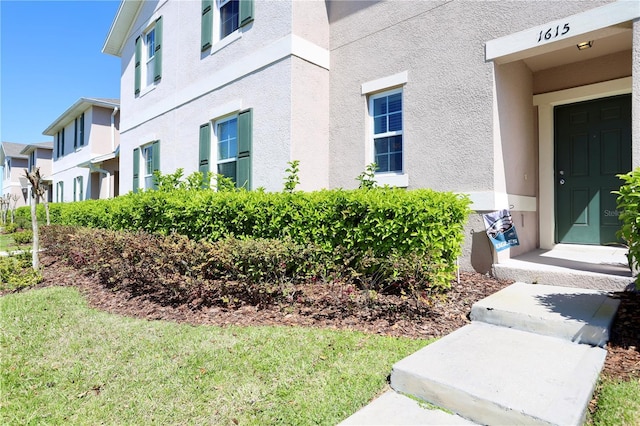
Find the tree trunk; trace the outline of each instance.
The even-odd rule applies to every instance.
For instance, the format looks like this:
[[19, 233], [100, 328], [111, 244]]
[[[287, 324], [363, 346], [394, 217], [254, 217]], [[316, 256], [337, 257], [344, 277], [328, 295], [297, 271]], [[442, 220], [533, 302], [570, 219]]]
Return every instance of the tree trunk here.
[[32, 228], [33, 233], [32, 258], [32, 268], [37, 271], [39, 268], [39, 255], [38, 251], [39, 247], [39, 236], [37, 220], [37, 207], [38, 197], [34, 196], [32, 200], [31, 206]]

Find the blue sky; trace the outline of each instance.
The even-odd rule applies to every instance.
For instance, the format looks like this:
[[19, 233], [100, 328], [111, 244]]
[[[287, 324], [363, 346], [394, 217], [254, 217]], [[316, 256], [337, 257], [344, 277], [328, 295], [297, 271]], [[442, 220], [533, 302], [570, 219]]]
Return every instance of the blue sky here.
[[120, 58], [104, 54], [101, 50], [120, 3], [116, 0], [52, 1], [0, 0], [0, 139], [7, 142], [28, 143], [51, 141], [51, 137], [41, 133], [68, 108], [81, 97], [119, 98], [120, 70]]

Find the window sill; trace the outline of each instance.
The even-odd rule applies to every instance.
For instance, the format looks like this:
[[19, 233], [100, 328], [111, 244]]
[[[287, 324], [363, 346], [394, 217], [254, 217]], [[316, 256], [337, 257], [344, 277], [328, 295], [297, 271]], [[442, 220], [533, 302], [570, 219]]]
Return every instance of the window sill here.
[[156, 88], [156, 84], [154, 81], [154, 83], [140, 90], [140, 93], [138, 94], [138, 98], [140, 98], [144, 96], [155, 89]]
[[387, 174], [375, 174], [375, 181], [379, 186], [383, 186], [387, 185], [391, 187], [397, 187], [404, 188], [408, 187], [409, 183], [409, 175], [405, 173], [403, 174], [398, 174], [391, 173]]
[[240, 29], [238, 29], [221, 40], [212, 46], [210, 54], [212, 55], [221, 50], [230, 44], [234, 42], [242, 37], [242, 33]]

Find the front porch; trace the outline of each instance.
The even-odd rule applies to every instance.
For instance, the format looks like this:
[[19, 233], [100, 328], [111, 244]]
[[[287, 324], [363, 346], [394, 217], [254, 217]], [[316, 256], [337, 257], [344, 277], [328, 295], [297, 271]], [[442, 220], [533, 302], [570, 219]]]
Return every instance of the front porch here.
[[611, 291], [618, 291], [634, 289], [634, 279], [627, 261], [627, 248], [616, 246], [580, 245], [572, 244], [556, 244], [553, 249], [538, 249], [500, 262], [493, 265], [493, 272], [496, 277], [534, 284], [541, 284]]

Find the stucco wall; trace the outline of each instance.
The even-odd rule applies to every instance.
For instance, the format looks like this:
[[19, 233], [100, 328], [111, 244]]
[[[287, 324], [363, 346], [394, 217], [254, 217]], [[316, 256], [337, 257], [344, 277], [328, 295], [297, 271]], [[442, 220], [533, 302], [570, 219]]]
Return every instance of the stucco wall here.
[[[224, 87], [209, 93], [130, 130], [121, 139], [120, 193], [124, 194], [132, 189], [133, 148], [160, 139], [160, 169], [163, 174], [172, 173], [178, 168], [183, 168], [185, 177], [198, 170], [199, 126], [228, 114], [248, 109], [253, 109], [253, 146], [252, 153], [253, 187], [262, 187], [270, 191], [278, 191], [282, 189], [284, 172], [290, 159], [292, 122], [291, 115], [291, 59], [286, 59]], [[215, 173], [215, 145], [212, 138], [212, 160], [210, 164], [211, 171]]]
[[330, 2], [329, 9], [331, 28], [331, 150], [330, 185], [336, 187], [355, 187], [354, 176], [366, 166], [365, 146], [367, 142], [366, 99], [359, 90], [362, 83], [408, 70], [408, 81], [404, 87], [404, 128], [405, 170], [409, 175], [409, 188], [421, 187], [468, 192], [500, 190], [495, 187], [493, 140], [493, 73], [491, 64], [485, 62], [483, 45], [489, 40], [595, 7], [606, 2], [527, 2], [524, 8], [522, 2], [449, 2], [405, 1], [395, 2]]
[[329, 154], [329, 71], [311, 64], [298, 58], [292, 58], [291, 119], [291, 160], [300, 160], [300, 185], [295, 189], [302, 190], [315, 190], [329, 187], [329, 165], [331, 161]]
[[552, 68], [534, 73], [534, 82], [533, 93], [537, 94], [566, 89], [624, 77], [630, 76], [632, 71], [632, 51], [627, 50], [589, 60]]
[[[119, 142], [118, 137], [118, 132], [115, 131], [114, 136], [113, 147], [112, 143], [111, 116], [114, 110], [95, 106], [90, 109], [91, 113], [91, 125], [89, 130], [90, 132], [88, 141], [90, 148], [92, 158], [93, 157], [110, 153], [117, 147]], [[87, 121], [85, 121], [85, 126], [87, 125]]]

